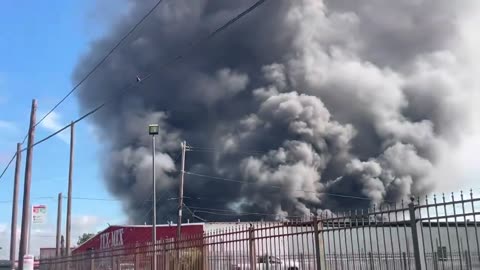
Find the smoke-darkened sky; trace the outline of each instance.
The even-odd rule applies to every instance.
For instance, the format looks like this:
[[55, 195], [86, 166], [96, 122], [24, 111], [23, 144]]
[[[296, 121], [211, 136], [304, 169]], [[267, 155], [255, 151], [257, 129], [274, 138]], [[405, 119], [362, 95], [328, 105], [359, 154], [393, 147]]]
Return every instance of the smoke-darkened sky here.
[[[161, 128], [157, 142], [157, 192], [160, 200], [176, 196], [179, 166], [177, 159], [181, 140], [204, 150], [187, 152], [186, 171], [249, 183], [215, 181], [190, 174], [186, 176], [185, 191], [187, 205], [252, 213], [275, 213], [277, 218], [308, 214], [316, 209], [351, 208], [396, 201], [430, 192], [442, 179], [431, 180], [440, 159], [457, 145], [462, 132], [468, 130], [473, 109], [469, 106], [475, 74], [468, 69], [470, 62], [464, 50], [460, 20], [472, 7], [472, 1], [422, 0], [397, 1], [317, 0], [270, 0], [220, 34], [179, 61], [160, 70], [164, 63], [188, 49], [192, 41], [200, 39], [254, 3], [250, 1], [218, 0], [165, 0], [154, 13], [101, 68], [101, 76], [93, 76], [78, 93], [81, 107], [86, 111], [115, 95], [115, 101], [94, 115], [94, 123], [107, 142], [103, 147], [104, 178], [110, 191], [123, 200], [125, 209], [132, 221], [143, 223], [150, 208], [145, 202], [151, 195], [151, 142], [146, 130], [149, 123], [159, 123]], [[73, 77], [77, 82], [151, 6], [151, 1], [130, 0], [130, 11], [113, 24], [111, 31], [91, 45], [91, 49], [78, 64]], [[164, 220], [176, 212], [175, 204], [164, 200], [158, 206], [159, 220]], [[152, 76], [136, 89], [120, 94], [123, 87], [153, 72]]]

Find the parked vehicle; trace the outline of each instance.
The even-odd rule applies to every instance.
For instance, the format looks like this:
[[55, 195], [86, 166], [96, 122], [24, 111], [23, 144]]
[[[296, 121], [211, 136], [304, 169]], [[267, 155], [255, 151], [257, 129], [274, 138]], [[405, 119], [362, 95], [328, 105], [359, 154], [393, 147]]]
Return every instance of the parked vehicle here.
[[[257, 257], [256, 267], [255, 265], [256, 270], [300, 270], [299, 264], [300, 265], [298, 261], [292, 260], [283, 260], [278, 257], [266, 255]], [[232, 266], [232, 270], [246, 270], [251, 269], [250, 263], [238, 264]]]

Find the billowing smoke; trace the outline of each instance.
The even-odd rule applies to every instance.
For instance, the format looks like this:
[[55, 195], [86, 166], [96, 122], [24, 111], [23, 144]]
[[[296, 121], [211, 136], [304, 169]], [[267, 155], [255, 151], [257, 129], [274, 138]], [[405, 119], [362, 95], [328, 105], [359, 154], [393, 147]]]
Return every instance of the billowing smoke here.
[[[180, 61], [160, 70], [159, 66], [188, 49], [192, 41], [201, 38], [253, 3], [249, 1], [223, 0], [165, 0], [159, 8], [83, 87], [78, 93], [80, 104], [85, 111], [112, 97], [116, 99], [92, 118], [102, 137], [104, 177], [111, 192], [124, 200], [124, 207], [133, 222], [148, 222], [151, 192], [151, 140], [147, 133], [148, 123], [159, 123], [161, 128], [157, 141], [157, 187], [159, 220], [164, 222], [175, 217], [175, 201], [167, 199], [177, 197], [180, 141], [185, 140], [202, 151], [187, 152], [186, 170], [194, 174], [186, 174], [185, 193], [187, 205], [213, 209], [230, 209], [239, 213], [274, 213], [277, 218], [307, 214], [318, 209], [352, 208], [396, 201], [430, 192], [436, 183], [429, 178], [440, 157], [455, 145], [469, 117], [469, 109], [464, 105], [465, 87], [462, 63], [458, 53], [459, 31], [457, 20], [469, 7], [469, 1], [429, 0], [405, 1], [370, 0], [271, 0]], [[130, 0], [130, 10], [104, 38], [92, 44], [91, 51], [79, 62], [73, 80], [78, 81], [151, 5], [151, 1]], [[121, 94], [119, 90], [151, 72], [155, 74], [136, 89]], [[243, 182], [219, 181], [198, 175], [208, 175]]]

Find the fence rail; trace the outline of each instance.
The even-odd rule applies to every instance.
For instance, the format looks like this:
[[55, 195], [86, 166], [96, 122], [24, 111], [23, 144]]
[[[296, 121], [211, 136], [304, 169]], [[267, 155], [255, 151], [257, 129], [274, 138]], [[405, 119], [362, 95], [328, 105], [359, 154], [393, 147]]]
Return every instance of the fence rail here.
[[298, 220], [279, 222], [265, 222], [244, 224], [198, 234], [186, 235], [178, 241], [174, 239], [161, 239], [154, 245], [148, 243], [106, 250], [92, 250], [88, 252], [67, 257], [49, 258], [41, 258], [40, 269], [54, 269], [125, 270], [152, 269], [152, 259], [156, 253], [158, 270], [191, 270], [284, 269], [289, 270], [312, 269], [345, 270], [349, 269], [368, 270], [402, 270], [421, 269], [444, 270], [456, 269], [465, 270], [480, 269], [480, 254], [478, 229], [479, 207], [480, 198], [474, 198], [471, 192], [468, 199], [462, 193], [459, 199], [454, 197], [437, 199], [412, 200], [408, 204], [392, 205], [384, 205], [380, 208], [376, 208], [338, 213], [324, 212], [320, 215], [309, 220]]

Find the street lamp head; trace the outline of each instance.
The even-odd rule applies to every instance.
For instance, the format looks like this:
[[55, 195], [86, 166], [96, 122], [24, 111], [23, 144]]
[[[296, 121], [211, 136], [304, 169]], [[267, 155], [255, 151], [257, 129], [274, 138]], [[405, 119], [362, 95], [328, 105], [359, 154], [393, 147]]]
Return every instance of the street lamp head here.
[[153, 124], [149, 125], [149, 134], [152, 135], [158, 135], [159, 131], [159, 125], [157, 124]]

